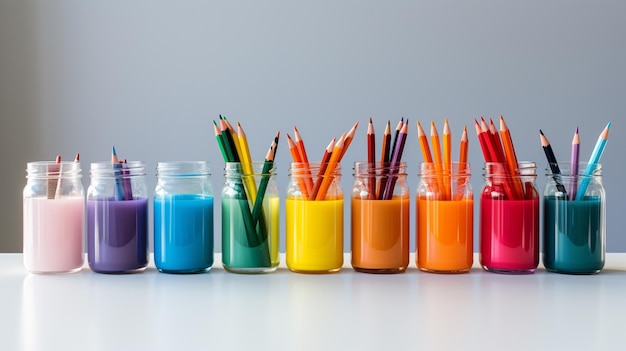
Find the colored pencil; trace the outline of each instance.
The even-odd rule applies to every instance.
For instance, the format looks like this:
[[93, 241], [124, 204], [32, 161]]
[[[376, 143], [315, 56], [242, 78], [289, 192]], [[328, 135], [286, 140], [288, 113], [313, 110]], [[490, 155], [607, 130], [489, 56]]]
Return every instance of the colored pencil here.
[[429, 146], [428, 139], [419, 121], [417, 121], [418, 137], [418, 139], [422, 153], [423, 161], [427, 163], [432, 163], [433, 161]]
[[397, 181], [397, 176], [394, 175], [398, 173], [400, 164], [408, 132], [408, 118], [407, 122], [403, 124], [396, 143], [390, 163], [391, 163], [390, 172], [391, 176], [388, 182], [387, 181], [383, 199], [388, 200], [392, 198], [395, 185]]
[[342, 150], [339, 160], [341, 160], [344, 156], [348, 149], [353, 139], [356, 132], [358, 126], [358, 122], [356, 122], [353, 126], [346, 134], [346, 136]]
[[505, 159], [502, 142], [497, 129], [492, 119], [490, 117], [489, 130], [490, 134], [492, 138], [494, 144], [494, 148], [496, 153], [496, 157], [499, 161], [503, 163], [506, 162]]
[[239, 146], [238, 150], [240, 157], [240, 161], [242, 174], [246, 175], [243, 178], [244, 186], [249, 199], [252, 201], [252, 205], [254, 205], [254, 202], [257, 196], [256, 182], [254, 178], [254, 171], [246, 134], [240, 123], [238, 121], [237, 126], [237, 135], [236, 133], [237, 140], [235, 141]]
[[584, 176], [579, 184], [576, 196], [576, 200], [582, 200], [584, 197], [588, 186], [590, 181], [590, 177], [593, 173], [598, 164], [606, 146], [608, 140], [608, 136], [611, 123], [609, 122], [600, 135], [593, 150], [585, 170], [583, 174]]
[[442, 134], [443, 142], [443, 163], [444, 185], [444, 198], [449, 199], [451, 195], [451, 172], [452, 152], [452, 148], [451, 133], [447, 117], [444, 122], [444, 126]]
[[261, 216], [262, 212], [262, 206], [267, 188], [271, 175], [267, 175], [272, 171], [280, 134], [278, 131], [265, 157], [264, 164], [262, 171], [263, 175], [260, 182], [258, 191], [252, 212], [252, 221], [256, 224], [259, 220]]
[[467, 180], [466, 175], [467, 170], [468, 154], [468, 139], [467, 128], [468, 127], [464, 126], [460, 142], [459, 158], [458, 175], [457, 190], [457, 194], [456, 199], [463, 199], [464, 195], [463, 187], [465, 186]]
[[295, 141], [296, 149], [298, 153], [300, 161], [303, 163], [304, 171], [304, 183], [306, 187], [306, 194], [310, 194], [314, 186], [311, 175], [308, 157], [305, 147], [304, 142], [299, 132], [294, 125], [294, 137]]
[[493, 162], [492, 158], [486, 143], [485, 136], [482, 132], [481, 126], [479, 124], [475, 118], [474, 120], [475, 128], [476, 132], [485, 162]]
[[439, 137], [434, 121], [431, 121], [431, 130], [430, 134], [431, 138], [431, 147], [433, 151], [433, 158], [437, 181], [437, 186], [440, 191], [444, 190], [441, 194], [441, 200], [445, 200], [447, 199], [445, 191], [445, 187], [443, 175], [443, 162], [441, 152], [440, 141]]
[[233, 132], [224, 119], [220, 119], [221, 134], [225, 142], [224, 147], [225, 149], [229, 149], [231, 158], [229, 162], [240, 162], [240, 152], [238, 144], [234, 142]]
[[561, 173], [559, 165], [550, 143], [540, 128], [540, 138], [541, 144], [545, 154], [550, 168], [552, 173], [552, 177], [555, 181], [557, 190], [561, 192], [565, 197], [567, 194], [565, 187], [562, 183], [561, 177]]
[[577, 190], [578, 184], [579, 160], [579, 156], [580, 140], [578, 127], [577, 127], [572, 140], [571, 152], [570, 163], [570, 175], [571, 177], [569, 193], [569, 199], [572, 200], [576, 199]]
[[333, 152], [335, 146], [336, 140], [335, 136], [328, 145], [322, 157], [320, 164], [320, 168], [316, 177], [316, 181], [314, 185], [313, 191], [309, 197], [310, 200], [315, 200], [315, 194], [317, 194], [321, 185], [322, 179]]
[[318, 190], [315, 194], [315, 200], [323, 200], [327, 197], [327, 192], [331, 184], [334, 179], [333, 174], [335, 170], [341, 159], [341, 156], [344, 150], [345, 141], [346, 137], [346, 133], [343, 133], [342, 135], [336, 143], [329, 161], [323, 176], [322, 177], [320, 186]]
[[59, 177], [61, 169], [61, 156], [57, 155], [55, 159], [55, 164], [49, 164], [47, 168], [48, 177], [47, 184], [47, 199], [54, 199], [56, 196], [58, 183], [59, 181]]
[[133, 200], [132, 189], [131, 180], [128, 176], [130, 173], [126, 159], [123, 160], [125, 161], [121, 161], [122, 167], [122, 172], [123, 176], [122, 180], [124, 192], [124, 199], [127, 200]]
[[388, 121], [385, 128], [383, 135], [382, 147], [381, 152], [381, 166], [385, 167], [385, 164], [389, 162], [391, 143], [391, 132], [390, 121]]
[[504, 120], [503, 116], [500, 116], [500, 133], [502, 141], [504, 151], [504, 155], [506, 159], [506, 163], [508, 166], [508, 170], [512, 178], [513, 191], [516, 196], [515, 198], [520, 199], [524, 199], [524, 189], [522, 186], [521, 180], [518, 178], [519, 174], [518, 167], [518, 162], [510, 132], [510, 131]]
[[113, 145], [112, 150], [111, 162], [114, 169], [115, 179], [115, 196], [114, 194], [116, 200], [125, 200], [124, 192], [124, 188], [122, 182], [122, 165], [119, 161], [116, 151], [115, 147]]
[[368, 185], [368, 199], [372, 200], [376, 198], [376, 172], [374, 163], [376, 162], [375, 157], [375, 133], [372, 118], [370, 117], [368, 126], [367, 137], [367, 152], [368, 172], [369, 174], [367, 179]]

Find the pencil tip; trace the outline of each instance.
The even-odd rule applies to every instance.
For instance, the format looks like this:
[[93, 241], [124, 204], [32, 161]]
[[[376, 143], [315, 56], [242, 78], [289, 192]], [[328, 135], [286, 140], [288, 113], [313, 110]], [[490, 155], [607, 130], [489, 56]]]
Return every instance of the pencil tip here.
[[116, 150], [114, 146], [112, 146], [112, 155], [118, 156], [117, 155]]
[[545, 135], [544, 134], [541, 129], [539, 130], [541, 135]]
[[608, 130], [610, 128], [611, 122], [608, 122], [607, 126], [606, 127]]

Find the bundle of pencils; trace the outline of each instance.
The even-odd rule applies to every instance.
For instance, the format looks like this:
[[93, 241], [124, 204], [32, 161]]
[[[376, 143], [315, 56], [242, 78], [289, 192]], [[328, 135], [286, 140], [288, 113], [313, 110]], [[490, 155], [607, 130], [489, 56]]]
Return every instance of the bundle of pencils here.
[[295, 126], [294, 133], [295, 141], [287, 134], [290, 152], [292, 156], [293, 162], [301, 163], [302, 169], [301, 173], [298, 177], [298, 183], [303, 197], [312, 200], [324, 200], [331, 184], [334, 179], [334, 174], [337, 167], [340, 163], [355, 135], [358, 125], [358, 121], [348, 132], [344, 132], [339, 139], [333, 138], [326, 149], [321, 160], [319, 169], [314, 182], [312, 173], [309, 166], [309, 162], [303, 139]]
[[133, 199], [131, 182], [128, 176], [129, 172], [127, 168], [127, 160], [120, 161], [115, 148], [113, 145], [112, 150], [111, 162], [115, 171], [115, 181], [116, 185], [115, 192], [115, 196], [116, 200], [131, 200]]
[[[396, 175], [399, 171], [402, 156], [405, 145], [408, 132], [408, 118], [405, 122], [403, 117], [397, 125], [392, 142], [391, 137], [391, 128], [390, 121], [387, 122], [383, 137], [381, 151], [381, 157], [379, 161], [382, 178], [375, 181], [370, 180], [368, 184], [369, 192], [368, 200], [388, 200], [392, 198], [394, 189], [397, 179]], [[368, 128], [367, 137], [367, 150], [368, 164], [370, 168], [370, 174], [376, 174], [375, 143], [375, 133], [372, 120], [370, 117]]]
[[240, 193], [243, 201], [239, 202], [249, 244], [255, 246], [266, 240], [267, 236], [266, 220], [264, 215], [262, 206], [268, 184], [273, 167], [280, 135], [280, 131], [276, 134], [265, 157], [262, 172], [262, 176], [260, 181], [258, 187], [254, 178], [254, 170], [246, 135], [240, 123], [237, 123], [237, 132], [224, 116], [219, 115], [219, 124], [213, 120], [215, 136], [225, 162], [240, 162], [243, 182], [238, 192]]
[[[494, 176], [493, 180], [497, 185], [502, 185], [506, 199], [513, 200], [521, 200], [525, 199], [525, 191], [521, 180], [518, 166], [518, 162], [510, 132], [502, 116], [500, 116], [500, 127], [499, 134], [491, 118], [489, 126], [482, 116], [480, 123], [475, 119], [474, 120], [476, 131], [483, 154], [485, 162], [493, 164], [494, 168], [490, 169], [488, 172]], [[532, 196], [529, 192], [528, 196]]]
[[590, 177], [596, 168], [604, 151], [608, 138], [609, 131], [611, 123], [609, 122], [599, 136], [586, 167], [585, 171], [582, 173], [583, 177], [581, 183], [578, 185], [580, 139], [578, 127], [577, 127], [572, 140], [570, 163], [570, 172], [571, 180], [569, 190], [562, 184], [561, 171], [557, 160], [550, 143], [541, 129], [540, 132], [540, 141], [550, 167], [558, 191], [565, 195], [568, 200], [582, 200], [584, 196], [590, 181]]
[[[429, 148], [428, 139], [419, 121], [417, 122], [418, 136], [424, 162], [427, 163], [432, 163], [435, 171], [436, 183], [431, 186], [438, 191], [438, 200], [451, 200], [453, 191], [452, 180], [452, 134], [449, 125], [448, 119], [445, 119], [443, 133], [442, 132], [443, 142], [443, 154], [442, 156], [441, 145], [438, 132], [434, 121], [431, 121], [431, 126], [430, 137], [432, 145]], [[467, 167], [468, 147], [467, 128], [464, 127], [460, 142], [459, 161], [458, 176], [459, 174], [459, 187], [466, 183], [466, 178]], [[432, 146], [433, 155], [431, 155], [431, 148]]]
[[[48, 179], [47, 184], [47, 198], [51, 199], [60, 198], [62, 191], [62, 175], [63, 171], [61, 163], [61, 156], [57, 155], [54, 163], [48, 165], [47, 170]], [[79, 162], [79, 155], [77, 152], [74, 162]]]

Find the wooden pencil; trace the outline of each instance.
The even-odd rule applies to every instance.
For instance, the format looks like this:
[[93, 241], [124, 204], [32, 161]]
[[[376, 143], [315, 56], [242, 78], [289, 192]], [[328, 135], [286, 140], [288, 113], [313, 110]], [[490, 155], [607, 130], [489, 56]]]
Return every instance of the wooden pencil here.
[[608, 140], [609, 130], [611, 123], [609, 122], [600, 135], [593, 150], [583, 175], [586, 176], [582, 178], [577, 190], [576, 200], [582, 200], [584, 197], [588, 186], [590, 181], [590, 177], [593, 173], [598, 164], [606, 146]]
[[540, 128], [540, 141], [548, 162], [550, 168], [552, 173], [552, 177], [555, 181], [557, 190], [561, 192], [567, 199], [567, 193], [565, 188], [560, 177], [561, 173], [559, 165], [550, 143]]
[[310, 200], [315, 200], [315, 196], [319, 190], [324, 174], [333, 152], [336, 141], [336, 137], [333, 138], [325, 150], [321, 160], [318, 172], [316, 176], [316, 180], [314, 184], [314, 188], [309, 197]]
[[346, 133], [343, 133], [336, 143], [325, 171], [322, 177], [320, 186], [318, 190], [315, 194], [315, 200], [323, 200], [326, 198], [328, 190], [331, 184], [334, 179], [333, 175], [341, 159], [341, 156], [344, 150], [345, 141], [346, 137]]
[[367, 149], [368, 175], [367, 179], [368, 187], [368, 199], [372, 200], [376, 198], [376, 180], [375, 167], [374, 163], [376, 162], [375, 155], [375, 133], [372, 118], [370, 117], [368, 126], [367, 135]]
[[578, 127], [577, 127], [572, 140], [571, 152], [570, 161], [570, 177], [571, 177], [569, 193], [569, 199], [572, 200], [576, 199], [577, 190], [578, 184], [579, 160], [580, 139]]

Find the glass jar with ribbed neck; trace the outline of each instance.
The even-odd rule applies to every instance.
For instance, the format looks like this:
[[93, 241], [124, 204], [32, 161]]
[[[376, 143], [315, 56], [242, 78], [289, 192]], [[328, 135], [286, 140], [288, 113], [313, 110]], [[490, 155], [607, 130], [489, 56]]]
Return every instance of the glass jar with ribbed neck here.
[[406, 180], [406, 162], [401, 162], [397, 165], [361, 162], [355, 162], [354, 166], [353, 181], [351, 196], [351, 263], [354, 270], [366, 273], [397, 273], [404, 272], [409, 265], [410, 213], [410, 190]]
[[309, 163], [293, 162], [290, 167], [289, 182], [286, 194], [286, 259], [287, 267], [292, 271], [302, 273], [331, 273], [340, 271], [343, 265], [344, 198], [340, 183], [341, 175], [341, 168], [339, 164]]
[[570, 173], [570, 164], [563, 164], [550, 164], [546, 169], [545, 177], [546, 181], [543, 196], [543, 264], [548, 271], [560, 273], [577, 274], [594, 274], [599, 272], [603, 269], [605, 262], [606, 240], [606, 195], [602, 180], [602, 164], [595, 164], [590, 167], [585, 163], [580, 164], [580, 173]]
[[270, 273], [277, 269], [279, 262], [280, 211], [279, 191], [275, 179], [278, 172], [273, 162], [251, 162], [251, 172], [244, 172], [240, 162], [226, 162], [224, 172], [224, 184], [221, 195], [222, 203], [222, 264], [227, 271], [235, 273]]
[[471, 171], [469, 163], [462, 163], [452, 162], [449, 169], [439, 170], [434, 163], [424, 163], [420, 165], [419, 183], [416, 198], [417, 207], [416, 216], [416, 263], [418, 268], [423, 271], [437, 273], [462, 273], [467, 272], [471, 269], [473, 262], [473, 231], [474, 223], [473, 219], [474, 211], [473, 192], [470, 181]]
[[539, 195], [535, 184], [536, 178], [536, 166], [534, 162], [520, 162], [512, 175], [506, 165], [501, 163], [490, 162], [485, 164], [484, 173], [484, 185], [481, 193], [480, 204], [480, 261], [483, 268], [489, 272], [518, 274], [533, 273], [539, 264]]
[[154, 259], [156, 268], [161, 272], [170, 273], [199, 273], [209, 271], [213, 264], [214, 240], [214, 200], [209, 163], [205, 161], [173, 161], [157, 163], [157, 183], [155, 187], [153, 203], [154, 207]]
[[109, 162], [96, 162], [91, 164], [91, 181], [87, 194], [87, 224], [88, 258], [90, 267], [94, 272], [105, 273], [124, 273], [141, 271], [145, 269], [148, 263], [148, 195], [145, 177], [145, 170], [144, 163], [140, 161], [129, 161], [123, 164], [113, 164]]
[[81, 167], [79, 162], [64, 162], [41, 161], [27, 163], [27, 183], [23, 191], [23, 259], [25, 267], [28, 271], [35, 273], [65, 273], [79, 271], [84, 263], [83, 245], [84, 231], [85, 195], [81, 180]]

